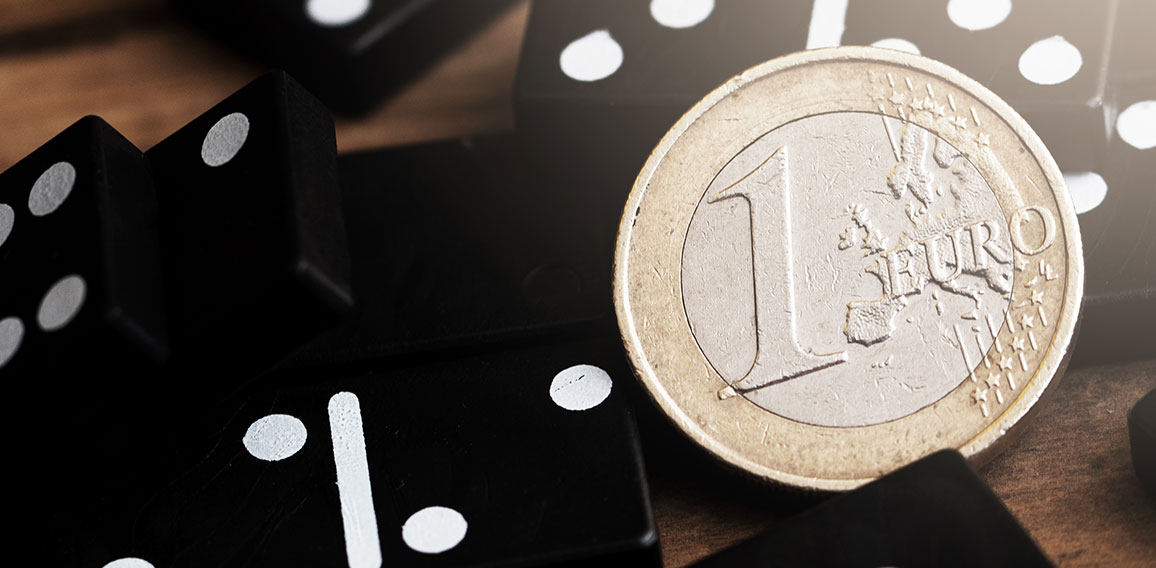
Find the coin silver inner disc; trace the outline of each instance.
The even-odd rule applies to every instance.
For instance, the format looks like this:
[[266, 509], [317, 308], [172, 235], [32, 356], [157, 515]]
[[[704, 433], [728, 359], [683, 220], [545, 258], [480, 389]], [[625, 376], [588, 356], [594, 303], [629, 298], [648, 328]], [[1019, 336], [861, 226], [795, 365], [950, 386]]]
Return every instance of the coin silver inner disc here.
[[868, 426], [904, 417], [939, 400], [968, 378], [992, 345], [1008, 310], [1014, 264], [1005, 216], [993, 192], [978, 170], [951, 145], [919, 126], [870, 113], [846, 112], [810, 116], [768, 132], [733, 158], [704, 191], [686, 234], [681, 274], [684, 308], [693, 334], [704, 356], [734, 391], [766, 410], [795, 421], [830, 427]]

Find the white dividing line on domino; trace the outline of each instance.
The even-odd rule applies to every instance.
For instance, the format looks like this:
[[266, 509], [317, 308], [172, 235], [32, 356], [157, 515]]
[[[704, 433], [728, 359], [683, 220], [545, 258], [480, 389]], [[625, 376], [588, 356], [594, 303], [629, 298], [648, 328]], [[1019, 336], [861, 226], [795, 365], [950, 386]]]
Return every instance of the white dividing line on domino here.
[[353, 393], [343, 392], [332, 396], [327, 407], [330, 424], [347, 555], [350, 568], [379, 568], [382, 564], [382, 555], [372, 494], [366, 450], [362, 417], [358, 398]]
[[849, 0], [815, 0], [810, 23], [806, 49], [811, 49], [840, 46], [844, 32]]

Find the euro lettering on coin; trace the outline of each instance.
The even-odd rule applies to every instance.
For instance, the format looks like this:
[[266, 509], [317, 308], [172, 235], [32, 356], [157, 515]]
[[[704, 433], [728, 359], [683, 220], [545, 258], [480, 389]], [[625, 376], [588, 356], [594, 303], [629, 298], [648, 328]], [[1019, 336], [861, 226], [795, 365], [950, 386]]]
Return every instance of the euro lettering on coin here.
[[722, 460], [769, 480], [810, 489], [848, 490], [942, 448], [956, 448], [979, 463], [996, 453], [1064, 369], [1083, 296], [1082, 250], [1075, 213], [1056, 163], [1023, 119], [987, 89], [945, 65], [914, 55], [871, 48], [838, 48], [790, 55], [748, 70], [703, 99], [668, 132], [637, 178], [622, 220], [616, 249], [615, 300], [619, 324], [633, 366], [651, 396], [680, 429]]

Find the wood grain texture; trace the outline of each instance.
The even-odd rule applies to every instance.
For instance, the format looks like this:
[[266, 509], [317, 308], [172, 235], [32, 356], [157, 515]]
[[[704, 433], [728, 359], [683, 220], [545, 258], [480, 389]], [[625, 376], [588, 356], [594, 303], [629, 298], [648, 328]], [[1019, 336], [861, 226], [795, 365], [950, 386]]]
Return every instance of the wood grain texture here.
[[[0, 133], [0, 171], [8, 167], [86, 113], [101, 114], [141, 148], [151, 146], [262, 72], [262, 66], [220, 47], [174, 16], [159, 0], [0, 0]], [[1131, 468], [1125, 415], [1130, 405], [1156, 386], [1156, 361], [1071, 370], [1020, 439], [981, 472], [1048, 554], [1062, 566], [1156, 566], [1156, 508], [1143, 495]], [[338, 119], [339, 147], [344, 151], [511, 129], [513, 125], [510, 97], [527, 9], [525, 1], [370, 116], [358, 120]], [[775, 498], [722, 490], [714, 482], [654, 468], [654, 504], [667, 566], [683, 566], [785, 520], [790, 516], [767, 504]]]

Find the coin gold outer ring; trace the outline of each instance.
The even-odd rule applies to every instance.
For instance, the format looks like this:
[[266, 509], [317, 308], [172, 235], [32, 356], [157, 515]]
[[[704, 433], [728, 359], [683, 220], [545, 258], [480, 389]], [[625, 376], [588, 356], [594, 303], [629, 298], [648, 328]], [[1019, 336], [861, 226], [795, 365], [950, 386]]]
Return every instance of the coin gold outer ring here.
[[[796, 53], [775, 59], [741, 73], [702, 99], [669, 130], [650, 156], [634, 184], [620, 224], [615, 253], [614, 300], [619, 326], [632, 367], [650, 396], [681, 431], [723, 461], [760, 478], [798, 488], [829, 491], [850, 490], [944, 447], [957, 449], [978, 465], [995, 456], [1028, 419], [1034, 407], [1065, 369], [1083, 298], [1083, 255], [1076, 214], [1059, 169], [1040, 139], [1011, 107], [986, 88], [947, 65], [919, 56], [871, 47], [840, 47]], [[680, 277], [684, 238], [692, 216], [711, 180], [733, 157], [767, 132], [804, 117], [834, 112], [870, 112], [918, 124], [962, 151], [992, 188], [1009, 222], [1018, 208], [1027, 205], [1048, 210], [1056, 222], [1054, 245], [1035, 255], [1017, 253], [1011, 304], [1038, 309], [1047, 323], [1031, 329], [1006, 317], [984, 362], [1010, 361], [1023, 374], [1001, 402], [981, 399], [985, 364], [979, 362], [959, 386], [936, 402], [897, 420], [860, 427], [823, 427], [796, 422], [758, 408], [741, 396], [721, 401], [717, 391], [728, 383], [714, 370], [697, 345], [684, 312]], [[910, 113], [870, 92], [881, 87], [899, 92], [927, 90], [946, 103], [942, 113]], [[1027, 294], [1043, 293], [1043, 303], [1033, 307]]]

